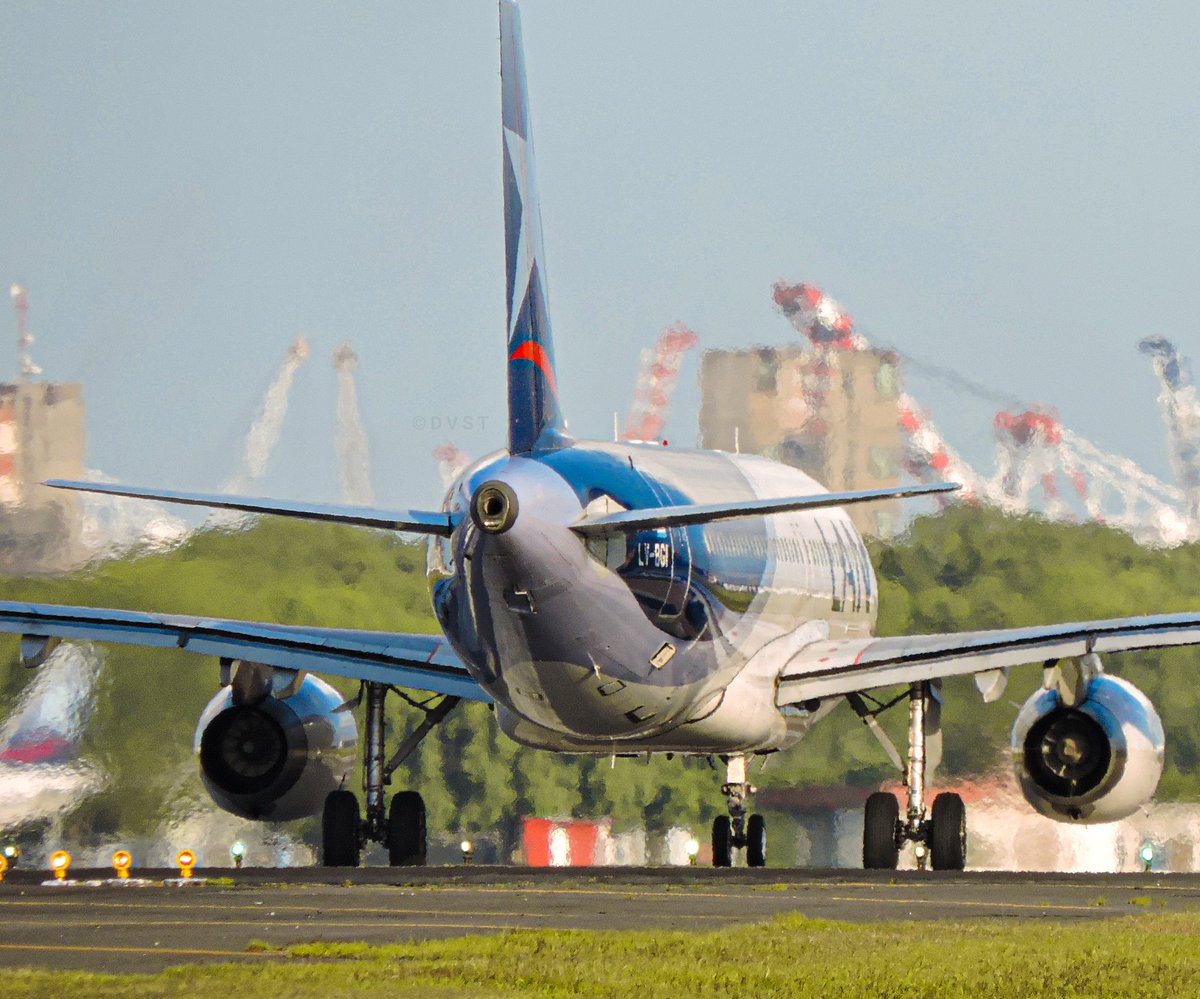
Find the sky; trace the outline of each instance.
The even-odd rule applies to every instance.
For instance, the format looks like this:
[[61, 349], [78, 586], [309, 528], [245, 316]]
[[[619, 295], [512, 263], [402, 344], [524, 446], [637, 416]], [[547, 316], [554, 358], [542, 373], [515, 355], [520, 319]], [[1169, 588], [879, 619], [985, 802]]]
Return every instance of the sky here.
[[[770, 302], [775, 280], [813, 281], [844, 304], [870, 339], [949, 368], [1002, 397], [1053, 405], [1077, 433], [1171, 479], [1155, 378], [1136, 341], [1160, 333], [1200, 359], [1200, 200], [1194, 195], [1200, 155], [1200, 7], [1188, 4], [826, 4], [525, 0], [522, 11], [561, 398], [576, 436], [610, 438], [613, 410], [628, 410], [640, 350], [677, 319], [695, 329], [707, 349], [789, 341], [796, 336]], [[85, 383], [89, 465], [123, 482], [213, 491], [232, 476], [256, 407], [293, 337], [306, 336], [314, 352], [295, 380], [287, 424], [260, 491], [295, 499], [337, 500], [332, 351], [347, 339], [360, 356], [359, 391], [379, 505], [431, 508], [442, 496], [431, 450], [450, 439], [475, 456], [504, 444], [504, 307], [497, 18], [493, 1], [349, 3], [0, 3], [0, 282], [27, 286], [35, 358], [50, 379]], [[913, 376], [912, 386], [948, 439], [987, 469], [993, 404]], [[687, 360], [667, 436], [694, 444], [698, 355]], [[0, 321], [0, 379], [16, 376], [15, 320]]]

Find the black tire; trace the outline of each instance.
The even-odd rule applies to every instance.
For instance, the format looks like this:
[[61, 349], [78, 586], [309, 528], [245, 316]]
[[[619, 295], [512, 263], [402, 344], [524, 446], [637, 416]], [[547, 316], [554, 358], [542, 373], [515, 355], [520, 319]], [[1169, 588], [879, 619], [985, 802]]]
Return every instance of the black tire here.
[[767, 843], [765, 821], [761, 815], [755, 813], [749, 817], [747, 828], [747, 837], [746, 852], [747, 865], [752, 868], [758, 868], [765, 867], [767, 856]]
[[954, 793], [941, 793], [934, 798], [931, 814], [931, 841], [930, 845], [931, 863], [934, 870], [962, 871], [965, 867], [966, 839], [967, 835], [965, 806], [960, 796]]
[[425, 806], [421, 795], [414, 791], [404, 791], [394, 795], [390, 804], [388, 826], [388, 842], [389, 864], [393, 866], [423, 866], [426, 862], [427, 847]]
[[712, 849], [713, 857], [712, 861], [714, 867], [731, 867], [733, 854], [732, 833], [730, 818], [726, 816], [719, 816], [714, 819], [712, 830]]
[[896, 835], [899, 818], [899, 803], [893, 794], [886, 792], [877, 792], [870, 795], [866, 803], [864, 812], [863, 865], [865, 869], [894, 870], [898, 866], [899, 848]]
[[322, 817], [322, 862], [325, 867], [358, 867], [360, 862], [360, 817], [358, 801], [351, 791], [339, 789], [330, 793], [325, 800]]

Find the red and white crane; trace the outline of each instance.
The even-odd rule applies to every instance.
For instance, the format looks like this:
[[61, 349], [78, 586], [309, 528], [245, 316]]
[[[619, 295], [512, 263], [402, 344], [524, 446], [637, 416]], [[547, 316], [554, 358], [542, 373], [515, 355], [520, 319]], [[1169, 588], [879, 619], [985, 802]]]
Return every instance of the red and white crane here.
[[683, 357], [698, 341], [697, 334], [680, 322], [676, 322], [662, 331], [653, 349], [642, 351], [634, 399], [621, 436], [623, 440], [656, 441], [660, 439], [665, 426]]
[[245, 439], [241, 461], [238, 469], [226, 483], [224, 491], [234, 494], [243, 494], [254, 488], [263, 478], [270, 457], [281, 437], [289, 403], [289, 398], [295, 374], [309, 356], [309, 344], [303, 337], [299, 337], [290, 345], [274, 378], [267, 390]]
[[[1186, 366], [1167, 342], [1157, 338], [1143, 342], [1142, 351], [1152, 354], [1164, 388], [1160, 398], [1172, 440], [1174, 461], [1183, 489], [1165, 484], [1126, 457], [1109, 453], [1064, 426], [1052, 407], [997, 412], [993, 424], [996, 443], [996, 468], [991, 476], [984, 476], [967, 463], [938, 430], [927, 411], [909, 394], [901, 390], [897, 397], [898, 421], [904, 443], [905, 472], [921, 481], [950, 481], [962, 484], [962, 499], [990, 503], [1017, 514], [1035, 510], [1050, 519], [1075, 520], [1084, 517], [1117, 527], [1150, 544], [1177, 544], [1200, 535], [1200, 402]], [[773, 300], [795, 329], [811, 343], [816, 353], [812, 377], [805, 385], [806, 403], [812, 413], [818, 413], [840, 352], [866, 350], [869, 342], [856, 328], [852, 316], [814, 285], [779, 282], [773, 288]]]
[[355, 378], [359, 359], [347, 340], [334, 351], [332, 362], [337, 378], [335, 445], [339, 460], [342, 500], [350, 505], [373, 506], [376, 499], [370, 481], [369, 444], [359, 408]]
[[1200, 522], [1200, 401], [1187, 359], [1180, 356], [1172, 342], [1161, 336], [1143, 338], [1138, 348], [1150, 356], [1161, 385], [1158, 399], [1166, 425], [1172, 465], [1185, 499], [1188, 515], [1194, 525]]
[[20, 284], [13, 284], [10, 290], [16, 312], [18, 336], [18, 374], [20, 383], [24, 383], [42, 373], [42, 369], [33, 362], [30, 353], [34, 338], [28, 328], [29, 303], [25, 289]]
[[448, 442], [435, 448], [432, 453], [438, 465], [439, 476], [444, 488], [448, 489], [471, 462], [470, 456], [452, 443]]

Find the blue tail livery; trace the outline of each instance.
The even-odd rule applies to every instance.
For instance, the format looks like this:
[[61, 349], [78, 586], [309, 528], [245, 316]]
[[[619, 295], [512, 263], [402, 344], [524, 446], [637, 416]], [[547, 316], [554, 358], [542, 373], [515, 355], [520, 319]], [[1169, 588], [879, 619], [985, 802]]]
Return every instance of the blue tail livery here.
[[566, 443], [566, 429], [556, 382], [551, 326], [548, 312], [545, 260], [540, 212], [535, 179], [533, 149], [518, 8], [511, 0], [500, 0], [503, 173], [507, 299], [509, 450], [514, 454], [554, 448]]

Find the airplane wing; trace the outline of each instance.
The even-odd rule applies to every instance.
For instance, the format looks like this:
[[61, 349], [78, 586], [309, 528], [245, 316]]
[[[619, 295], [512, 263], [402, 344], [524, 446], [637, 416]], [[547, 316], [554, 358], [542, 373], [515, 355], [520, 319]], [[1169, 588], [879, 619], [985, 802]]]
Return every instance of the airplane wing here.
[[22, 655], [28, 664], [36, 664], [46, 651], [48, 640], [59, 639], [106, 642], [178, 649], [222, 659], [241, 660], [277, 667], [409, 687], [476, 701], [490, 701], [442, 636], [320, 628], [107, 609], [0, 601], [0, 631], [22, 635]]
[[1029, 663], [1045, 664], [1093, 653], [1107, 653], [1200, 643], [1200, 611], [1177, 614], [1124, 618], [976, 632], [822, 641], [805, 646], [787, 662], [780, 677], [777, 698], [779, 705], [797, 703], [885, 687], [959, 675], [978, 674]]
[[589, 517], [571, 525], [573, 531], [584, 536], [607, 535], [651, 528], [676, 527], [746, 517], [754, 517], [783, 512], [819, 509], [892, 498], [905, 498], [948, 493], [960, 489], [957, 483], [938, 483], [922, 485], [890, 487], [870, 490], [829, 493], [824, 492], [801, 496], [759, 499], [724, 503], [698, 504], [642, 508]]
[[250, 497], [165, 490], [86, 481], [51, 479], [42, 484], [53, 488], [188, 505], [226, 509], [255, 514], [267, 514], [408, 532], [449, 536], [452, 529], [449, 514], [443, 512], [406, 510], [382, 510], [373, 508], [330, 504], [318, 504]]

